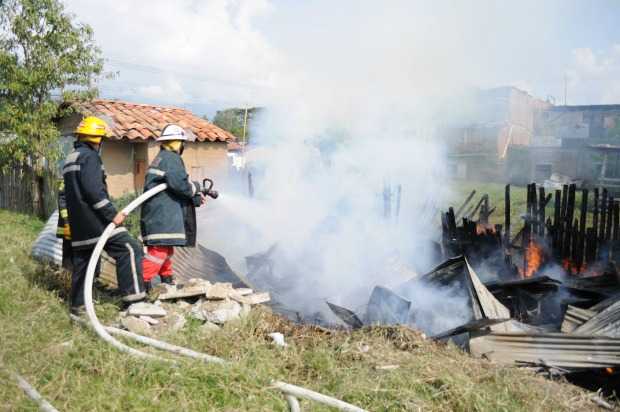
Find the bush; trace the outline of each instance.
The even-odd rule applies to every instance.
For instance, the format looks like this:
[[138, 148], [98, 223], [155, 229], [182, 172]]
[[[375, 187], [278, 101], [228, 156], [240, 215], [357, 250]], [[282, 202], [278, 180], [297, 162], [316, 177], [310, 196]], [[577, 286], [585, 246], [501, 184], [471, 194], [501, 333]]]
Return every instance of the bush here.
[[[127, 229], [133, 236], [137, 238], [141, 234], [140, 227], [140, 221], [141, 207], [138, 207], [128, 216], [124, 223], [124, 225]], [[115, 199], [113, 201], [118, 211], [122, 210], [125, 207], [132, 201], [137, 198], [139, 194], [134, 192]]]

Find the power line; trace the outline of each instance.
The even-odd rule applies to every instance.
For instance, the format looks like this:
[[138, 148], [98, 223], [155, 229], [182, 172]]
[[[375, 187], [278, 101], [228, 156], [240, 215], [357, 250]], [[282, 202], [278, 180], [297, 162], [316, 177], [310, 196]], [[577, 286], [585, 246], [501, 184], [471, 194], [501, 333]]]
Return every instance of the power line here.
[[248, 83], [235, 82], [228, 80], [217, 78], [198, 76], [191, 73], [183, 72], [179, 71], [152, 65], [140, 64], [126, 61], [114, 58], [108, 58], [107, 61], [127, 68], [131, 70], [140, 71], [153, 74], [173, 74], [177, 76], [196, 81], [208, 83], [219, 83], [241, 88], [262, 89], [274, 89], [270, 86]]

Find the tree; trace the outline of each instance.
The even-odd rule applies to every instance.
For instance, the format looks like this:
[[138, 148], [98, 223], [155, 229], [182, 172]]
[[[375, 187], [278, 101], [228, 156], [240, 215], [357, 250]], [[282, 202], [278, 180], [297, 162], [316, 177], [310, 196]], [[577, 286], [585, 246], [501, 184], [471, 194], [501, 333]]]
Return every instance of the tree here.
[[245, 135], [245, 141], [247, 142], [250, 136], [249, 127], [252, 119], [260, 112], [260, 108], [253, 107], [247, 109], [247, 118], [245, 120], [246, 113], [246, 109], [240, 108], [233, 108], [217, 111], [213, 121], [214, 124], [223, 129], [228, 131], [240, 139], [244, 138], [244, 123], [247, 120]]
[[59, 154], [57, 142], [59, 133], [54, 124], [54, 119], [73, 109], [61, 102], [93, 97], [97, 93], [96, 82], [102, 74], [103, 62], [100, 51], [93, 41], [93, 30], [88, 26], [73, 22], [75, 17], [67, 13], [59, 0], [0, 0], [0, 133], [8, 137], [0, 147], [0, 164], [30, 160], [33, 165], [38, 165], [42, 159], [55, 160]]

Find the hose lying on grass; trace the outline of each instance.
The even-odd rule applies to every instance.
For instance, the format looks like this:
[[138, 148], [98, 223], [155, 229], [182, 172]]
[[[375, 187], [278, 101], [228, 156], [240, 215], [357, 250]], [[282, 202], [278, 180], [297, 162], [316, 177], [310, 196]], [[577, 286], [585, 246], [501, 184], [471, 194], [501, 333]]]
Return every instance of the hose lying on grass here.
[[44, 412], [58, 412], [58, 410], [51, 405], [48, 401], [44, 399], [38, 391], [26, 381], [23, 377], [16, 373], [9, 371], [9, 375], [16, 381], [18, 385], [26, 394], [30, 398], [34, 401], [39, 405], [39, 409]]
[[[155, 360], [172, 361], [168, 359], [135, 349], [115, 339], [112, 334], [120, 335], [137, 341], [143, 344], [179, 355], [195, 359], [223, 364], [225, 360], [206, 354], [198, 352], [151, 338], [114, 328], [102, 326], [97, 317], [94, 307], [92, 295], [95, 270], [104, 246], [116, 226], [114, 223], [110, 223], [103, 232], [95, 246], [88, 265], [84, 285], [84, 298], [87, 316], [91, 326], [99, 337], [121, 351], [137, 357]], [[363, 409], [340, 400], [303, 388], [283, 382], [273, 381], [272, 386], [284, 393], [291, 411], [299, 411], [299, 404], [295, 398], [300, 397], [329, 405], [343, 411], [354, 412], [365, 412]], [[145, 201], [167, 188], [166, 184], [162, 183], [139, 196], [123, 209], [121, 213], [128, 215]]]

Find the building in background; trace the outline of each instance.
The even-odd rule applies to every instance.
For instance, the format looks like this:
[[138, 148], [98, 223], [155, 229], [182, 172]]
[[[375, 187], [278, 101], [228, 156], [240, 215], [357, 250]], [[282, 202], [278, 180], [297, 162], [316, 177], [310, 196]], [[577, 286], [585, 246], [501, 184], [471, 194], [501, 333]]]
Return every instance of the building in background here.
[[560, 176], [565, 180], [576, 181], [585, 185], [603, 184], [608, 187], [615, 181], [620, 182], [620, 152], [617, 148], [620, 144], [620, 105], [584, 105], [580, 106], [551, 106], [540, 112], [535, 121], [533, 141], [527, 148], [515, 146], [511, 146], [509, 156], [510, 160], [506, 170], [508, 180], [515, 183], [522, 183], [526, 181], [534, 181], [542, 183], [546, 180]]
[[158, 143], [154, 141], [165, 125], [171, 123], [177, 124], [194, 134], [196, 141], [187, 145], [182, 156], [192, 180], [201, 180], [206, 177], [213, 178], [217, 182], [226, 180], [231, 169], [227, 146], [234, 145], [237, 140], [235, 136], [202, 118], [193, 114], [188, 110], [180, 108], [99, 99], [83, 103], [76, 107], [76, 113], [58, 120], [58, 126], [63, 138], [65, 146], [68, 151], [74, 139], [73, 132], [83, 117], [89, 115], [99, 116], [108, 121], [111, 128], [112, 136], [104, 141], [101, 154], [108, 178], [109, 193], [113, 197], [119, 197], [128, 194], [142, 191], [146, 170], [160, 149]]
[[[535, 119], [542, 111], [551, 106], [549, 102], [538, 99], [514, 87], [500, 87], [491, 89], [477, 91], [460, 100], [454, 111], [462, 114], [450, 124], [439, 127], [440, 138], [447, 144], [452, 174], [458, 178], [474, 180], [502, 180], [504, 166], [510, 146], [529, 146], [533, 141]], [[454, 118], [454, 113], [449, 113], [447, 118]]]

